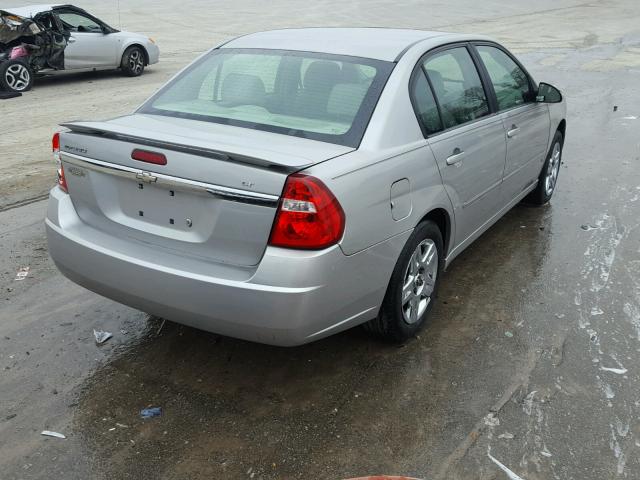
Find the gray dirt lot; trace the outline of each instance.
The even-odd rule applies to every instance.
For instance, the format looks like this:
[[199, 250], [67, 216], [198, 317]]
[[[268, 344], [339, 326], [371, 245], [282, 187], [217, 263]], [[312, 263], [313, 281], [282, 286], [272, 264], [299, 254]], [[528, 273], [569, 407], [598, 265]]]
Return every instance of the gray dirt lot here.
[[[97, 73], [42, 79], [22, 98], [0, 102], [0, 295], [0, 479], [78, 478], [318, 478], [335, 479], [378, 473], [409, 475], [427, 479], [640, 479], [640, 5], [637, 0], [592, 2], [540, 0], [536, 2], [462, 1], [400, 2], [366, 1], [179, 2], [121, 2], [121, 27], [153, 35], [162, 49], [161, 62], [138, 79], [123, 78], [118, 73]], [[50, 135], [63, 120], [107, 118], [129, 112], [178, 70], [207, 48], [228, 37], [266, 28], [311, 25], [381, 25], [489, 33], [517, 52], [534, 76], [559, 86], [568, 99], [568, 134], [558, 192], [545, 208], [516, 207], [457, 259], [446, 273], [429, 329], [402, 348], [377, 343], [356, 329], [307, 346], [285, 349], [251, 344], [168, 323], [158, 335], [159, 321], [79, 288], [60, 276], [48, 257], [42, 221], [47, 202], [37, 201], [51, 185], [54, 171], [49, 149]], [[117, 3], [91, 1], [79, 4], [118, 27]], [[150, 404], [163, 406], [163, 417], [143, 422], [137, 412]], [[94, 327], [114, 332], [114, 338], [99, 348], [93, 342]], [[43, 428], [66, 433], [67, 440], [40, 437]], [[26, 280], [15, 281], [19, 267], [31, 267]]]

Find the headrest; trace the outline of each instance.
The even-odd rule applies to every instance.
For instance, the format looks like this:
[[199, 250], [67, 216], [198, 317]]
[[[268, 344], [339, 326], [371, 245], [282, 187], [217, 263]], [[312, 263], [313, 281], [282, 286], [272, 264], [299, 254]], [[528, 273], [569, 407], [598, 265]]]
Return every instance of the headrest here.
[[303, 84], [305, 89], [316, 90], [330, 90], [338, 81], [340, 74], [340, 68], [338, 64], [330, 61], [316, 60], [309, 65], [304, 75]]
[[221, 100], [225, 103], [236, 105], [263, 105], [266, 94], [264, 83], [258, 76], [248, 74], [230, 73], [224, 79], [221, 91]]

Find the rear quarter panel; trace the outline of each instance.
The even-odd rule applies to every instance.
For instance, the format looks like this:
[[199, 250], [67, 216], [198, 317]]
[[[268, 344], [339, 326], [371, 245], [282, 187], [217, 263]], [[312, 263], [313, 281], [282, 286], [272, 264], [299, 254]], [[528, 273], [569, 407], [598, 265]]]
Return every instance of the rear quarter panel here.
[[[451, 204], [444, 190], [436, 163], [429, 147], [423, 139], [402, 147], [375, 151], [359, 150], [308, 169], [309, 173], [322, 179], [339, 200], [345, 212], [346, 222], [344, 235], [340, 245], [345, 255], [351, 255], [414, 228], [429, 211], [439, 207], [451, 213]], [[406, 216], [397, 220], [393, 218], [391, 204], [391, 187], [393, 183], [406, 178], [409, 183], [409, 189], [396, 202], [411, 205]]]

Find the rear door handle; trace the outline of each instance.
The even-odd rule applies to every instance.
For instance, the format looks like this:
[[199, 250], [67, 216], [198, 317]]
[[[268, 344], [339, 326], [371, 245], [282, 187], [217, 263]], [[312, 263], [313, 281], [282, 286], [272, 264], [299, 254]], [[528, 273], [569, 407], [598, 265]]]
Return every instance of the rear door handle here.
[[508, 138], [512, 138], [516, 135], [517, 135], [520, 129], [515, 125], [516, 124], [512, 125], [511, 129], [507, 131], [507, 136]]
[[453, 165], [459, 162], [464, 158], [465, 152], [459, 148], [457, 146], [453, 151], [452, 153], [446, 160], [447, 165]]

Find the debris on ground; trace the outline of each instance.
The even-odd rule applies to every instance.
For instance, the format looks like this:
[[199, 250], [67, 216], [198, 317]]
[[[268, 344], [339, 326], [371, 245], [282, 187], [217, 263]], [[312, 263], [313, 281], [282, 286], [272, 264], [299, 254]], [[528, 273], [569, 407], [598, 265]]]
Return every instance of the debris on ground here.
[[157, 331], [156, 335], [159, 335], [161, 332], [165, 324], [166, 320], [166, 319], [163, 318], [160, 326]]
[[113, 336], [112, 333], [100, 330], [96, 330], [94, 329], [93, 331], [96, 343], [99, 345], [105, 342]]
[[506, 432], [506, 433], [501, 434], [497, 437], [500, 439], [507, 439], [509, 440], [514, 438], [514, 435], [510, 433]]
[[507, 331], [504, 333], [506, 337], [511, 338], [513, 337], [513, 333], [509, 331]]
[[14, 280], [17, 281], [21, 281], [25, 279], [28, 276], [30, 268], [29, 266], [25, 266], [27, 267], [22, 267], [17, 271], [16, 276]]
[[53, 431], [43, 430], [41, 433], [41, 435], [59, 438], [62, 439], [66, 439], [66, 436], [60, 433]]
[[150, 418], [157, 417], [162, 415], [162, 411], [161, 407], [149, 407], [151, 408], [146, 408], [141, 410], [139, 415], [143, 418]]
[[9, 99], [18, 97], [22, 96], [22, 93], [18, 92], [12, 92], [0, 91], [0, 100]]

